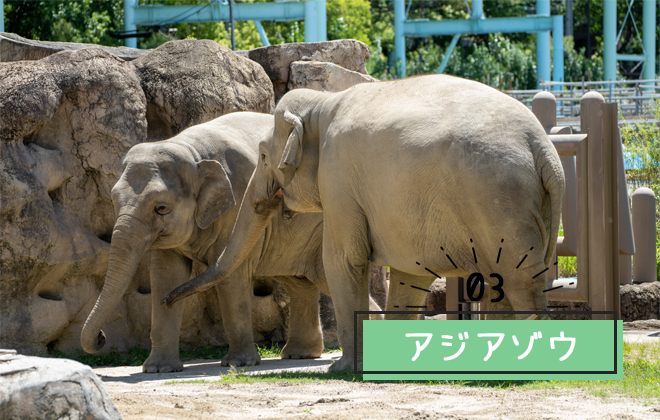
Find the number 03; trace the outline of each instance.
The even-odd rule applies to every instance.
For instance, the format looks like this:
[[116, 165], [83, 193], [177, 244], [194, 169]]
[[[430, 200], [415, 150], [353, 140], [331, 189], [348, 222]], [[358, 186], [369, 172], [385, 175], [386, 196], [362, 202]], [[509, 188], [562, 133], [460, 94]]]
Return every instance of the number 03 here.
[[[476, 272], [478, 273], [473, 273], [469, 276], [467, 286], [467, 293], [470, 300], [475, 301], [480, 301], [482, 298], [485, 290], [484, 279], [483, 274]], [[499, 295], [497, 298], [491, 299], [491, 302], [500, 302], [504, 298], [504, 294], [502, 288], [503, 282], [503, 278], [498, 274], [494, 273], [489, 275], [492, 278], [496, 278], [498, 281], [497, 285], [496, 285], [491, 288], [499, 293]], [[474, 294], [477, 288], [479, 285], [479, 292], [476, 297]]]

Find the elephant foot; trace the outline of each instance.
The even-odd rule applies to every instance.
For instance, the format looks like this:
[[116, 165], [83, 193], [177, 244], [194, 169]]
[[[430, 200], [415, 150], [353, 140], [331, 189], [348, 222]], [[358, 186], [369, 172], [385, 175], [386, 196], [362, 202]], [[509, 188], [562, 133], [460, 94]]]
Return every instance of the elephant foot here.
[[317, 358], [322, 355], [323, 349], [322, 339], [319, 341], [317, 341], [313, 344], [302, 343], [292, 342], [288, 341], [281, 353], [281, 359], [304, 359]]
[[233, 350], [230, 346], [229, 352], [222, 358], [221, 362], [221, 366], [225, 367], [230, 366], [238, 367], [243, 366], [252, 366], [259, 365], [261, 360], [259, 355], [256, 349], [252, 345], [251, 348], [242, 350]]
[[183, 365], [181, 361], [176, 357], [170, 357], [152, 354], [144, 363], [142, 367], [144, 373], [166, 373], [182, 371], [183, 369]]
[[[329, 372], [339, 372], [354, 371], [354, 361], [353, 357], [346, 356], [342, 356], [339, 360], [335, 361], [329, 368]], [[358, 371], [363, 369], [362, 363], [358, 361]]]

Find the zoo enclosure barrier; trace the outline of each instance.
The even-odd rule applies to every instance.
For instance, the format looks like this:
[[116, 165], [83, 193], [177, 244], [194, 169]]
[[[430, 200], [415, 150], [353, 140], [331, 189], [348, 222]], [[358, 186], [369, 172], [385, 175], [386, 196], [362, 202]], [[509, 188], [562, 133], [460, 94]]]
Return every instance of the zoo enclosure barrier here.
[[541, 81], [541, 90], [503, 90], [503, 92], [531, 107], [534, 96], [541, 91], [546, 91], [551, 89], [558, 103], [557, 115], [561, 118], [579, 117], [581, 108], [578, 104], [583, 96], [590, 91], [597, 90], [609, 103], [616, 103], [624, 116], [637, 116], [647, 114], [649, 110], [651, 102], [658, 99], [660, 94], [660, 79], [644, 80], [598, 81], [565, 82]]
[[[593, 311], [616, 311], [620, 315], [619, 288], [622, 276], [620, 271], [630, 262], [630, 256], [635, 253], [635, 248], [626, 183], [620, 132], [618, 126], [617, 103], [606, 103], [602, 95], [597, 92], [588, 92], [580, 99], [580, 118], [581, 134], [573, 134], [570, 127], [557, 125], [556, 98], [549, 91], [536, 93], [532, 101], [532, 110], [541, 123], [560, 156], [566, 179], [566, 187], [562, 210], [564, 237], [559, 237], [555, 256], [577, 256], [577, 279], [557, 279], [556, 265], [546, 272], [548, 301], [587, 302]], [[487, 290], [481, 302], [471, 302], [465, 290], [466, 282], [460, 277], [447, 277], [447, 311], [482, 310], [486, 310], [489, 294]], [[447, 319], [466, 319], [467, 316], [447, 314]], [[593, 319], [607, 319], [606, 315], [593, 315]], [[630, 275], [623, 269], [623, 278]]]

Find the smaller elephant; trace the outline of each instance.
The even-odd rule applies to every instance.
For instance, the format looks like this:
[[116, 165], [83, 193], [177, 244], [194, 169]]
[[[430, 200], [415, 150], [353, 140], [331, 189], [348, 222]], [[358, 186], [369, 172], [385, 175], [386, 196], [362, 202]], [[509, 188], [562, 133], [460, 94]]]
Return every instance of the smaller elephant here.
[[[273, 115], [245, 112], [227, 114], [209, 122], [189, 128], [169, 140], [139, 144], [130, 149], [123, 161], [122, 174], [112, 191], [116, 220], [112, 236], [110, 260], [103, 289], [82, 330], [81, 343], [85, 352], [94, 353], [104, 348], [105, 336], [101, 328], [126, 291], [144, 253], [151, 250], [151, 292], [152, 298], [151, 353], [142, 370], [149, 373], [179, 371], [184, 367], [179, 358], [179, 336], [185, 302], [176, 303], [170, 310], [159, 303], [172, 290], [190, 279], [193, 261], [203, 266], [213, 265], [224, 249], [230, 237], [249, 182], [259, 159], [258, 142], [272, 132], [274, 123]], [[259, 364], [260, 358], [254, 346], [250, 308], [253, 279], [272, 278], [285, 284], [291, 298], [288, 342], [282, 352], [282, 358], [307, 358], [320, 356], [324, 347], [319, 320], [319, 290], [330, 295], [323, 270], [321, 245], [323, 226], [322, 213], [269, 218], [268, 228], [253, 239], [256, 244], [247, 251], [248, 256], [224, 282], [215, 286], [230, 351], [222, 360], [222, 365], [242, 366]], [[260, 203], [249, 202], [242, 205], [260, 207]]]

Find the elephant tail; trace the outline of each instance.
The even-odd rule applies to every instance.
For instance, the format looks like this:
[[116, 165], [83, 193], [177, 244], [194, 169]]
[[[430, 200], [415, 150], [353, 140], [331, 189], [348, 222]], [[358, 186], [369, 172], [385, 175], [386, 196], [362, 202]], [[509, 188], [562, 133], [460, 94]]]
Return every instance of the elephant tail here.
[[545, 266], [550, 267], [551, 261], [556, 248], [565, 186], [564, 172], [558, 155], [554, 146], [546, 136], [544, 145], [541, 149], [539, 166], [541, 179], [546, 193], [543, 199], [542, 210], [544, 224], [549, 237], [544, 260]]

